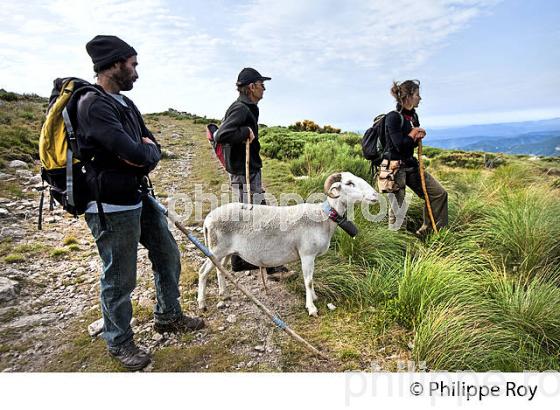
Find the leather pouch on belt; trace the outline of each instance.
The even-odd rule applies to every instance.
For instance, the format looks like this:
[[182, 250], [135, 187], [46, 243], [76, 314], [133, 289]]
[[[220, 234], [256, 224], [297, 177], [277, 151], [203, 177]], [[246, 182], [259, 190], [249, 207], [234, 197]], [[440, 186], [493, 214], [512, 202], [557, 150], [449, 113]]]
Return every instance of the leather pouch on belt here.
[[396, 184], [394, 178], [395, 174], [392, 171], [384, 169], [380, 169], [378, 180], [378, 184], [379, 190], [383, 193], [389, 193], [394, 192], [399, 188], [396, 188]]

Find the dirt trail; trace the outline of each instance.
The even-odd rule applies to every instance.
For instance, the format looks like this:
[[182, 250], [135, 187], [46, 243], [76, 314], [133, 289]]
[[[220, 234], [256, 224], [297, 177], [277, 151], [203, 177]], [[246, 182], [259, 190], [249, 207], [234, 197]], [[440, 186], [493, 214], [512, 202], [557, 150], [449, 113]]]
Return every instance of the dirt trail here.
[[[98, 286], [100, 266], [96, 248], [83, 218], [76, 220], [69, 217], [59, 209], [45, 211], [44, 231], [36, 231], [36, 219], [39, 194], [33, 188], [35, 172], [19, 173], [14, 172], [4, 177], [20, 184], [26, 199], [0, 198], [0, 207], [8, 212], [1, 215], [0, 241], [2, 260], [0, 278], [9, 279], [14, 286], [14, 293], [6, 300], [0, 299], [0, 371], [110, 371], [120, 369], [105, 353], [103, 340], [87, 335], [87, 325], [99, 317]], [[208, 327], [193, 335], [156, 334], [152, 328], [151, 311], [155, 298], [151, 269], [146, 250], [141, 247], [139, 252], [138, 285], [133, 294], [136, 321], [133, 327], [137, 342], [154, 353], [154, 362], [146, 371], [329, 371], [333, 368], [294, 347], [288, 336], [279, 330], [243, 295], [230, 284], [231, 300], [219, 302], [214, 272], [208, 286], [208, 310], [202, 313]], [[178, 193], [192, 195], [194, 183], [198, 183], [217, 192], [219, 186], [227, 181], [225, 173], [218, 168], [204, 139], [203, 126], [184, 121], [160, 121], [148, 123], [160, 132], [156, 135], [166, 151], [166, 157], [151, 175], [157, 191], [164, 202]], [[248, 273], [238, 274], [240, 284], [248, 289], [283, 318], [300, 318], [304, 311], [302, 295], [289, 291], [285, 283], [268, 282], [267, 295], [256, 272]], [[173, 232], [181, 248], [183, 268], [181, 287], [181, 303], [188, 314], [202, 314], [196, 310], [196, 272], [205, 258], [175, 227]], [[202, 240], [199, 222], [191, 219], [186, 222]], [[202, 164], [213, 169], [208, 175], [191, 171]], [[301, 355], [302, 361], [294, 366], [294, 352]]]

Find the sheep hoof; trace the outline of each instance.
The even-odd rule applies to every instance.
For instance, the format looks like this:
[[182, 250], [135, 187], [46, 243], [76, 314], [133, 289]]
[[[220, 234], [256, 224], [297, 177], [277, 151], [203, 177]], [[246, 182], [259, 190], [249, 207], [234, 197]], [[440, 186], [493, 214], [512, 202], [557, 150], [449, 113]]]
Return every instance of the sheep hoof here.
[[318, 317], [318, 310], [315, 308], [311, 309], [308, 309], [309, 313], [309, 317], [310, 316]]

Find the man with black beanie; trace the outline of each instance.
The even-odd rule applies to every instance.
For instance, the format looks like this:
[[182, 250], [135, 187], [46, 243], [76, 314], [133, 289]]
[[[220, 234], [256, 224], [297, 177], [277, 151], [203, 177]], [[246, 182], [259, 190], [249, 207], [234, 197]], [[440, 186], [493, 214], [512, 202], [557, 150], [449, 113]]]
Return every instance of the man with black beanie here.
[[138, 64], [136, 50], [117, 36], [99, 35], [86, 44], [86, 49], [92, 60], [97, 79], [96, 87], [99, 92], [89, 91], [79, 99], [77, 112], [78, 138], [82, 158], [92, 158], [85, 163], [91, 191], [95, 193], [96, 200], [89, 203], [84, 217], [95, 239], [103, 265], [100, 283], [102, 316], [104, 320], [103, 337], [107, 343], [109, 353], [129, 370], [140, 370], [151, 362], [150, 354], [136, 347], [130, 323], [132, 316], [131, 294], [136, 285], [138, 242], [146, 248], [152, 265], [157, 299], [154, 310], [154, 328], [157, 333], [196, 330], [205, 326], [202, 319], [184, 316], [179, 301], [180, 253], [163, 214], [147, 199], [147, 175], [155, 168], [161, 157], [160, 147], [152, 134], [146, 127], [139, 111], [132, 101], [119, 92], [131, 90], [138, 77], [136, 69]]

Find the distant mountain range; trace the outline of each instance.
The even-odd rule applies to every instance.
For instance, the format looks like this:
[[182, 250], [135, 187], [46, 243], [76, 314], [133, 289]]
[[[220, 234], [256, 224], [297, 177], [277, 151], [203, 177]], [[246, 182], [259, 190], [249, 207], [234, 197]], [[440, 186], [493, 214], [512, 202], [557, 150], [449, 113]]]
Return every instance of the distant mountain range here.
[[442, 148], [476, 151], [499, 152], [513, 154], [525, 154], [545, 156], [560, 156], [560, 118], [546, 120], [467, 126], [463, 127], [427, 129], [426, 145]]

